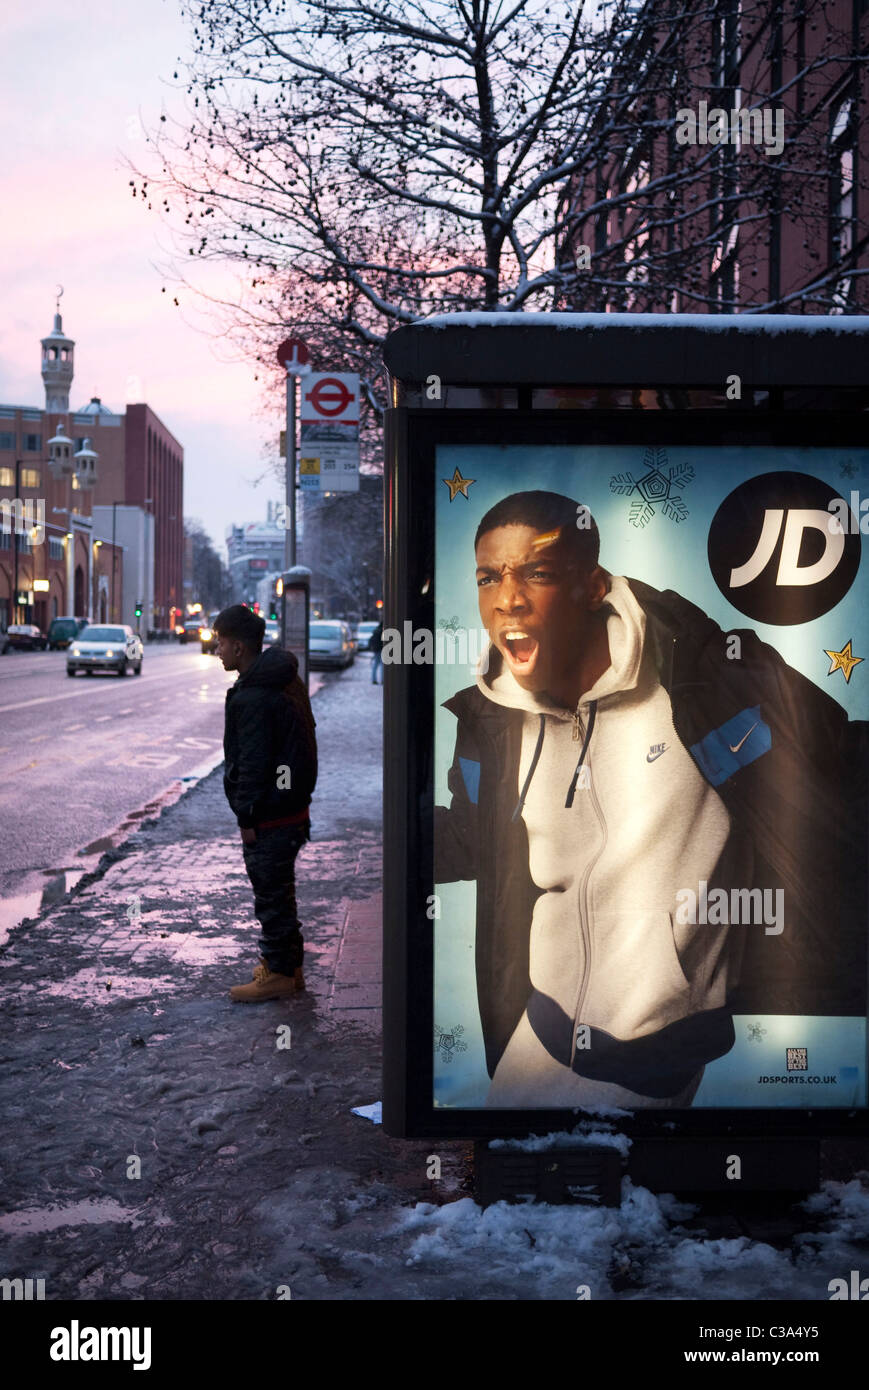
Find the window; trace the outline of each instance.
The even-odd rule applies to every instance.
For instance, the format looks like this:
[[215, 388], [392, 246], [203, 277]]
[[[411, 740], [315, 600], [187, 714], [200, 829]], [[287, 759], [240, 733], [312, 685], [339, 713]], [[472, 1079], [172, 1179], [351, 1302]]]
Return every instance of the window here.
[[15, 472], [13, 468], [7, 467], [0, 467], [0, 486], [7, 487], [14, 487]]
[[38, 488], [40, 485], [40, 470], [32, 467], [23, 467], [21, 470], [21, 488]]
[[41, 452], [42, 446], [42, 434], [23, 434], [23, 447], [25, 452]]
[[732, 312], [739, 293], [738, 226], [733, 225], [728, 230], [725, 237], [717, 245], [712, 256], [710, 268], [710, 283], [713, 303], [721, 306], [721, 312]]
[[64, 557], [64, 548], [62, 539], [53, 538], [49, 538], [49, 559], [54, 560], [62, 560]]
[[0, 449], [5, 450], [14, 450], [16, 443], [16, 433], [3, 431], [0, 434]]
[[[829, 258], [831, 264], [848, 260], [854, 244], [854, 218], [855, 208], [853, 184], [855, 145], [855, 124], [853, 118], [853, 100], [849, 96], [833, 110], [829, 137], [830, 169]], [[832, 312], [846, 312], [853, 307], [853, 279], [844, 276], [837, 284], [833, 293], [834, 305]]]

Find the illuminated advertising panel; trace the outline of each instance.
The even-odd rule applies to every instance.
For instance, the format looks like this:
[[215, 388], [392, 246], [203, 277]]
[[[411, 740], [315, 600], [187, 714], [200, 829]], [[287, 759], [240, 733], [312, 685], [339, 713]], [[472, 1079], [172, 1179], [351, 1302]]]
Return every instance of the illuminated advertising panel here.
[[858, 577], [862, 542], [859, 514], [850, 508], [851, 479], [869, 476], [869, 449], [715, 445], [442, 445], [435, 453], [435, 630], [445, 636], [443, 659], [434, 661], [433, 1106], [459, 1109], [849, 1107], [866, 1105], [865, 820], [861, 811], [861, 761], [868, 711], [869, 613]]
[[[637, 316], [586, 316], [550, 315], [495, 331], [474, 315], [398, 330], [386, 352], [395, 403], [387, 418], [387, 596], [384, 623], [384, 1125], [391, 1134], [489, 1137], [570, 1128], [585, 1114], [613, 1113], [646, 1157], [661, 1138], [779, 1137], [792, 1145], [867, 1133], [867, 760], [869, 633], [862, 552], [869, 527], [869, 452], [853, 342], [867, 323], [654, 321], [647, 330]], [[724, 384], [736, 381], [744, 394], [734, 406]]]

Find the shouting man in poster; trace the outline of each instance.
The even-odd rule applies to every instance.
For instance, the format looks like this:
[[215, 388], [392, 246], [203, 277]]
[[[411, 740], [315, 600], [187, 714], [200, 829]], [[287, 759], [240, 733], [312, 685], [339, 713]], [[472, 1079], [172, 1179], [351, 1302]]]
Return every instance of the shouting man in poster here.
[[[728, 635], [684, 597], [609, 573], [599, 565], [599, 532], [586, 507], [560, 494], [534, 491], [508, 495], [481, 519], [475, 539], [479, 608], [492, 643], [475, 684], [445, 702], [459, 725], [449, 780], [451, 806], [435, 808], [435, 881], [477, 880], [476, 989], [491, 1083], [487, 1105], [516, 1108], [679, 1108], [691, 1105], [707, 1062], [728, 1052], [734, 1042], [733, 1012], [840, 1015], [866, 1012], [865, 923], [861, 839], [865, 726], [849, 722], [843, 709], [747, 630]], [[681, 904], [717, 895], [748, 908], [775, 901], [776, 915], [683, 912]]]

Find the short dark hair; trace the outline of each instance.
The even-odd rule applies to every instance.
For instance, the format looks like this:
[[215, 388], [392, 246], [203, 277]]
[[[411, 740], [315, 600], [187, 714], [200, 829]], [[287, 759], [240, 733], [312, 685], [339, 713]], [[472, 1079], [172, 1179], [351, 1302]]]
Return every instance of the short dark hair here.
[[579, 524], [581, 508], [585, 506], [563, 495], [541, 490], [534, 490], [511, 494], [496, 504], [484, 515], [477, 528], [474, 543], [475, 548], [484, 534], [499, 527], [510, 525], [530, 525], [541, 534], [561, 530], [560, 540], [571, 551], [576, 562], [583, 571], [590, 571], [598, 564], [600, 543], [598, 528], [589, 509], [585, 508], [584, 524]]
[[237, 604], [228, 607], [220, 612], [212, 625], [215, 632], [220, 636], [239, 641], [257, 654], [261, 651], [266, 627], [265, 620], [245, 605]]

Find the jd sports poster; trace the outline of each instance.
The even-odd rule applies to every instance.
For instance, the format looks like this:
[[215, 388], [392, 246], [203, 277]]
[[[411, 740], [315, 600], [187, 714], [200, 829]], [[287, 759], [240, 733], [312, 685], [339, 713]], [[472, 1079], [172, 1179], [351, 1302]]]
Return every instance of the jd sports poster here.
[[438, 445], [434, 480], [435, 566], [434, 878], [430, 915], [434, 946], [434, 1106], [440, 1109], [650, 1109], [859, 1107], [866, 1105], [866, 791], [862, 783], [869, 715], [869, 643], [860, 502], [869, 485], [869, 450], [757, 446], [521, 446]]

